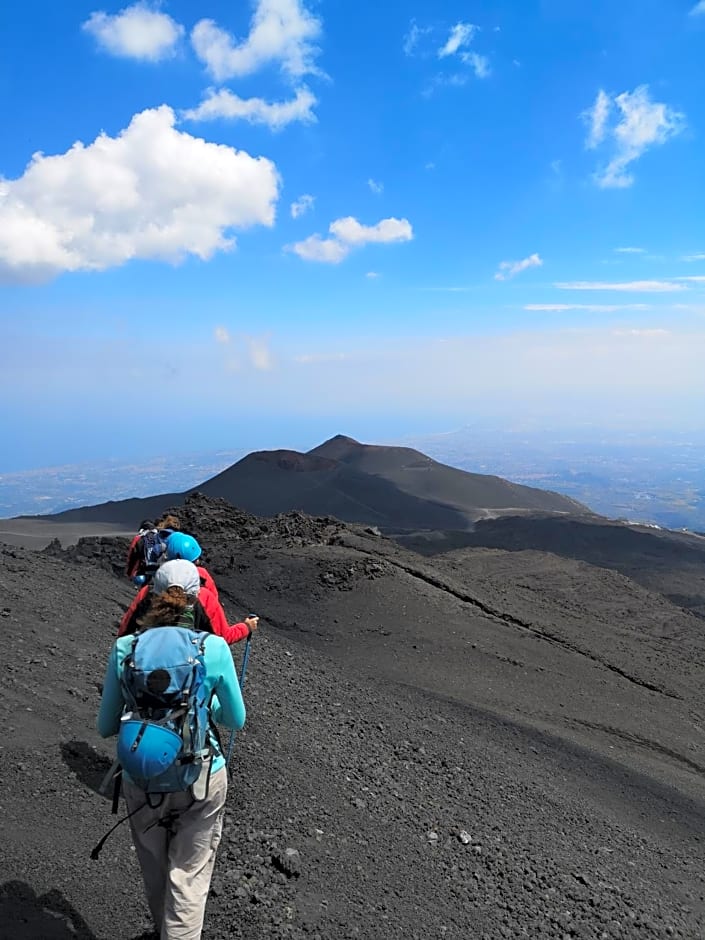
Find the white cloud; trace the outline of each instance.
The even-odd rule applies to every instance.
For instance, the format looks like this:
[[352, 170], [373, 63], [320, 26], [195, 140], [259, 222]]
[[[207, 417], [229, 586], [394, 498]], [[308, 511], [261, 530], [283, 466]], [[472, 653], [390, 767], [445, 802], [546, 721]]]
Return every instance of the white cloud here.
[[321, 22], [306, 8], [301, 0], [258, 0], [248, 36], [239, 43], [211, 19], [201, 19], [192, 30], [191, 41], [196, 54], [216, 81], [252, 74], [265, 65], [279, 62], [284, 72], [294, 77], [318, 73], [314, 60], [319, 51], [314, 42], [321, 36]]
[[365, 276], [367, 279], [374, 280], [379, 278], [380, 276], [381, 275], [377, 272], [373, 271], [368, 271]]
[[612, 331], [614, 336], [629, 336], [653, 338], [654, 337], [667, 336], [671, 335], [671, 331], [661, 328], [634, 328], [630, 329], [620, 329]]
[[705, 253], [695, 253], [695, 254], [684, 256], [682, 260], [686, 262], [690, 262], [699, 261], [705, 260]]
[[408, 220], [391, 217], [384, 219], [372, 226], [366, 226], [353, 217], [346, 217], [334, 221], [329, 227], [329, 232], [340, 241], [350, 245], [362, 245], [368, 243], [383, 243], [408, 241], [413, 238], [412, 228]]
[[330, 238], [323, 238], [319, 235], [315, 234], [302, 241], [285, 247], [305, 260], [336, 264], [342, 261], [349, 254], [353, 247], [360, 247], [369, 243], [386, 243], [408, 241], [414, 237], [411, 224], [406, 219], [386, 218], [372, 226], [366, 226], [353, 217], [346, 217], [333, 221], [329, 227]]
[[92, 13], [82, 25], [82, 29], [92, 35], [102, 49], [116, 56], [156, 62], [174, 54], [176, 45], [184, 32], [184, 28], [168, 15], [150, 7], [147, 3], [137, 3], [123, 9], [117, 14], [111, 15], [101, 11]]
[[269, 337], [246, 337], [245, 341], [248, 361], [251, 366], [259, 371], [271, 371], [274, 365], [274, 357], [270, 348], [269, 341]]
[[[685, 128], [685, 116], [666, 104], [652, 101], [649, 95], [648, 85], [637, 86], [633, 92], [625, 92], [611, 98], [601, 89], [593, 106], [583, 116], [588, 120], [589, 128], [586, 146], [590, 149], [595, 149], [602, 144], [609, 145], [613, 153], [607, 164], [595, 174], [595, 182], [602, 188], [626, 188], [633, 184], [634, 178], [627, 168], [653, 146], [662, 145]], [[619, 118], [610, 124], [610, 116], [616, 112]]]
[[274, 357], [270, 348], [270, 336], [263, 336], [241, 335], [235, 339], [225, 326], [217, 326], [214, 330], [214, 338], [219, 345], [226, 347], [224, 363], [227, 372], [240, 372], [244, 366], [249, 366], [259, 371], [270, 371], [274, 365]]
[[557, 312], [581, 311], [586, 312], [616, 312], [624, 310], [643, 310], [650, 309], [650, 305], [646, 304], [571, 304], [550, 303], [546, 304], [526, 304], [523, 309], [527, 311]]
[[[466, 65], [470, 67], [478, 79], [487, 78], [491, 72], [488, 58], [473, 51], [467, 51], [467, 47], [471, 44], [479, 28], [473, 24], [458, 22], [451, 29], [448, 38], [443, 46], [438, 50], [437, 55], [440, 59], [456, 56]], [[439, 85], [449, 85], [462, 86], [467, 82], [468, 76], [461, 73], [448, 76], [436, 76], [431, 86], [430, 90]]]
[[403, 51], [408, 57], [413, 55], [421, 39], [432, 31], [431, 27], [419, 27], [415, 19], [412, 19], [408, 31], [403, 40]]
[[346, 361], [355, 358], [345, 353], [332, 353], [316, 353], [300, 354], [292, 356], [292, 361], [297, 363], [306, 365]]
[[350, 247], [333, 238], [322, 238], [319, 234], [314, 234], [303, 240], [285, 248], [304, 260], [325, 263], [338, 264], [349, 254]]
[[511, 278], [524, 271], [533, 267], [541, 266], [543, 262], [538, 253], [535, 253], [519, 261], [502, 261], [499, 265], [498, 270], [494, 276], [495, 280], [503, 281]]
[[685, 286], [671, 281], [643, 280], [642, 281], [618, 282], [581, 281], [569, 282], [559, 282], [554, 284], [555, 288], [567, 290], [597, 290], [608, 291], [657, 293], [662, 292], [672, 292], [686, 290]]
[[35, 155], [20, 179], [2, 181], [0, 188], [0, 278], [30, 281], [45, 280], [63, 272], [114, 267], [134, 258], [179, 261], [189, 254], [208, 260], [216, 251], [227, 250], [235, 245], [230, 229], [273, 224], [279, 181], [274, 163], [224, 145], [211, 143], [175, 129], [174, 113], [167, 105], [135, 114], [129, 126], [114, 138], [102, 133], [92, 144], [75, 143], [66, 153], [53, 156]]
[[700, 0], [689, 10], [689, 15], [692, 16], [705, 15], [705, 0]]
[[463, 47], [469, 45], [478, 29], [474, 24], [459, 22], [451, 28], [449, 37], [443, 47], [438, 50], [438, 57], [441, 58], [456, 54]]
[[701, 283], [705, 282], [705, 275], [695, 275], [691, 276], [681, 276], [673, 279], [677, 281], [682, 281], [696, 283]]
[[639, 247], [619, 247], [614, 249], [614, 252], [624, 254], [641, 254], [646, 253], [646, 249]]
[[375, 194], [381, 194], [384, 189], [384, 184], [375, 180], [371, 178], [367, 182], [369, 189]]
[[253, 124], [263, 124], [274, 130], [278, 130], [293, 122], [314, 123], [317, 119], [312, 109], [318, 103], [315, 97], [305, 86], [296, 90], [294, 98], [287, 101], [270, 103], [258, 97], [244, 99], [227, 89], [209, 89], [204, 99], [197, 108], [184, 111], [182, 117], [188, 120], [199, 121], [220, 119], [241, 119]]
[[291, 203], [290, 209], [291, 217], [296, 219], [308, 212], [313, 208], [315, 201], [315, 196], [308, 194], [303, 194], [298, 199]]
[[475, 52], [468, 52], [461, 55], [461, 60], [472, 68], [476, 77], [482, 79], [487, 77], [492, 73], [489, 65], [489, 59], [485, 56], [480, 55]]
[[589, 123], [589, 131], [585, 146], [589, 149], [595, 149], [603, 140], [606, 134], [607, 122], [611, 108], [611, 99], [601, 88], [592, 107], [583, 112], [583, 118]]

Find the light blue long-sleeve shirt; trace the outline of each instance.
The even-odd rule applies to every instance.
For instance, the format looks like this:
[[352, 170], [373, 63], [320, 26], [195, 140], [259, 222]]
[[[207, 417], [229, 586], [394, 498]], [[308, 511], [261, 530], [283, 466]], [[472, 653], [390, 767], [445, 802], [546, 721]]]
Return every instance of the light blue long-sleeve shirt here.
[[[204, 643], [205, 687], [208, 696], [214, 693], [211, 706], [211, 716], [215, 722], [232, 729], [241, 729], [245, 722], [246, 712], [230, 649], [224, 639], [215, 635], [209, 635]], [[135, 636], [128, 635], [117, 639], [113, 645], [107, 664], [100, 707], [97, 720], [97, 730], [102, 737], [106, 738], [118, 733], [121, 717], [125, 703], [121, 683], [121, 678], [124, 661], [131, 651]], [[211, 773], [221, 769], [225, 764], [225, 759], [215, 739], [213, 745], [215, 753]]]

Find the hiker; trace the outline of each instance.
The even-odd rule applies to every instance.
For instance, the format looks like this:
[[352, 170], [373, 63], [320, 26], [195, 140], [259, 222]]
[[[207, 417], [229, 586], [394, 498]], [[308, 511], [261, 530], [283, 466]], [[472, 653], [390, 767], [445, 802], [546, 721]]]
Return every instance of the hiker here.
[[[141, 617], [138, 637], [124, 636], [115, 640], [107, 665], [97, 725], [101, 737], [118, 736], [118, 755], [122, 768], [122, 784], [134, 843], [155, 928], [155, 940], [198, 940], [201, 936], [206, 902], [222, 828], [227, 789], [227, 768], [214, 721], [235, 730], [244, 727], [246, 712], [232, 657], [225, 641], [221, 637], [195, 632], [189, 627], [189, 611], [195, 604], [201, 581], [194, 565], [182, 559], [164, 564], [156, 573], [148, 607]], [[175, 705], [165, 704], [169, 689], [176, 687], [181, 693]], [[200, 710], [201, 722], [191, 719]], [[185, 692], [189, 695], [182, 709]]]
[[214, 580], [206, 568], [198, 563], [202, 556], [202, 549], [195, 537], [183, 532], [179, 531], [171, 534], [166, 541], [166, 549], [165, 556], [166, 560], [181, 559], [186, 559], [196, 564], [201, 580], [201, 586], [206, 588], [218, 598], [218, 590]]
[[193, 594], [194, 629], [216, 634], [231, 644], [250, 637], [257, 628], [259, 619], [257, 616], [249, 616], [243, 621], [233, 624], [228, 624], [224, 610], [218, 599], [206, 588], [201, 586], [199, 571], [192, 562], [180, 558], [164, 562], [156, 571], [152, 585], [144, 585], [135, 596], [130, 606], [123, 616], [119, 626], [117, 636], [135, 633], [139, 626], [140, 619], [148, 610], [153, 592], [161, 592], [172, 570], [182, 570], [178, 567], [185, 565], [194, 570], [198, 579], [198, 584]]
[[174, 514], [166, 514], [155, 523], [148, 519], [143, 521], [137, 534], [133, 539], [128, 552], [125, 573], [139, 587], [143, 586], [150, 581], [159, 565], [164, 560], [167, 539], [173, 533], [180, 530], [180, 521]]

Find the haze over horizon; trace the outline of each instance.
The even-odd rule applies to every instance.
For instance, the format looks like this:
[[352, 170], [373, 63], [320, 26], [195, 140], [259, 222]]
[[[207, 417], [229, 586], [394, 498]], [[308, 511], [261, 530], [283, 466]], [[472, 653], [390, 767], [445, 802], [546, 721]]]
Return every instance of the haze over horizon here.
[[0, 390], [11, 406], [0, 419], [4, 472], [145, 454], [312, 445], [340, 431], [369, 442], [436, 433], [478, 420], [506, 427], [702, 430], [705, 386], [705, 235], [702, 227], [705, 3], [664, 0], [590, 3], [432, 0], [345, 8], [323, 0], [211, 0], [194, 9], [186, 1], [63, 5], [29, 0], [6, 10], [0, 61], [5, 121], [0, 173], [0, 287], [3, 299]]

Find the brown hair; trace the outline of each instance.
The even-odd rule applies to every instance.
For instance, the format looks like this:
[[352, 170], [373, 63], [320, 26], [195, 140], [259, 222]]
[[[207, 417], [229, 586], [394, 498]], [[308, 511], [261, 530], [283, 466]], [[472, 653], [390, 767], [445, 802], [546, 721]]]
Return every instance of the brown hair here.
[[178, 585], [173, 585], [160, 595], [150, 594], [150, 602], [145, 612], [137, 621], [137, 626], [143, 629], [155, 626], [164, 626], [177, 625], [187, 608], [193, 604], [194, 598], [187, 595], [182, 587]]
[[176, 516], [168, 513], [156, 522], [156, 528], [161, 529], [169, 529], [180, 530], [180, 519]]

